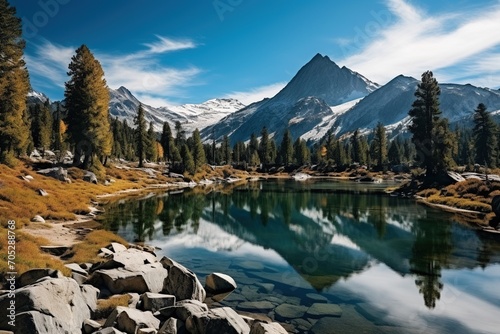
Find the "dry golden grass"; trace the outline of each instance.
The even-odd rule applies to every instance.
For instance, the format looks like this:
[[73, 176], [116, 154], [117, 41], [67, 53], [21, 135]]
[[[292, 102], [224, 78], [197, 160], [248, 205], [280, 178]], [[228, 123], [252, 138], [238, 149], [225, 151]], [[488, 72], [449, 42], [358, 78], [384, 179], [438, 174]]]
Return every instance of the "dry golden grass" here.
[[[72, 273], [68, 268], [64, 267], [64, 262], [53, 256], [40, 251], [40, 246], [49, 244], [46, 239], [34, 237], [19, 230], [16, 230], [15, 255], [15, 271], [19, 275], [33, 268], [49, 268], [61, 271], [64, 275], [68, 276]], [[8, 244], [7, 237], [8, 231], [5, 227], [0, 227], [0, 273], [3, 273], [11, 271], [8, 267], [7, 256]]]
[[67, 260], [71, 262], [81, 263], [85, 263], [89, 262], [93, 263], [97, 261], [101, 260], [97, 255], [100, 249], [107, 246], [112, 242], [122, 243], [120, 244], [128, 245], [128, 243], [122, 238], [116, 235], [111, 232], [103, 230], [95, 230], [85, 236], [85, 237], [81, 242], [77, 244], [72, 247], [72, 251], [73, 255]]
[[103, 319], [108, 317], [118, 306], [122, 306], [127, 307], [131, 298], [129, 295], [115, 295], [107, 299], [99, 299], [97, 302], [97, 308], [95, 317], [98, 319]]
[[438, 195], [434, 195], [427, 198], [427, 200], [429, 203], [445, 205], [460, 209], [476, 211], [485, 213], [489, 213], [491, 210], [491, 206], [487, 204], [480, 201], [462, 198], [450, 197], [441, 197]]

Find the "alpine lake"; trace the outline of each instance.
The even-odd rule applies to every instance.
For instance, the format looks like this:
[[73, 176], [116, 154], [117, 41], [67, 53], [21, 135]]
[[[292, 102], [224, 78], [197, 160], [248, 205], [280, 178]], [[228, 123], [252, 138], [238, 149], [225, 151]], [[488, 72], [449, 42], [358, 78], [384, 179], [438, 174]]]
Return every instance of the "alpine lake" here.
[[455, 215], [419, 204], [415, 200], [392, 197], [383, 192], [389, 184], [367, 184], [328, 180], [310, 179], [304, 182], [289, 180], [267, 180], [214, 188], [202, 188], [160, 193], [109, 203], [100, 219], [105, 226], [131, 242], [142, 242], [159, 248], [157, 255], [171, 257], [196, 273], [203, 285], [206, 276], [214, 271], [232, 275], [239, 287], [221, 303], [240, 311], [267, 315], [298, 333], [500, 333], [500, 240], [460, 223]]

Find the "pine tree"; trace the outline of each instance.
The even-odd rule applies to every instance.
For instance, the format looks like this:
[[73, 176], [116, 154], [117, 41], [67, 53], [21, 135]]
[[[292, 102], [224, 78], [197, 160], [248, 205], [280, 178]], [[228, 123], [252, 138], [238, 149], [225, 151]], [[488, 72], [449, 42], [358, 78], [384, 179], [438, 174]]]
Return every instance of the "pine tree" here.
[[288, 166], [293, 163], [293, 152], [294, 154], [293, 145], [293, 140], [290, 131], [287, 129], [284, 134], [280, 145], [279, 152], [279, 157], [278, 159], [280, 163], [286, 166]]
[[497, 138], [496, 136], [497, 128], [490, 115], [487, 111], [487, 107], [482, 103], [480, 103], [474, 113], [474, 123], [473, 134], [474, 138], [475, 162], [482, 165], [484, 164], [487, 167], [494, 167], [496, 164], [497, 148]]
[[184, 130], [180, 121], [176, 121], [175, 126], [176, 137], [175, 138], [175, 145], [179, 148], [183, 148], [181, 147], [185, 144], [186, 140], [185, 130]]
[[[258, 155], [259, 142], [255, 134], [253, 133], [252, 132], [250, 139], [248, 147], [248, 151], [247, 158], [248, 156], [248, 161], [250, 161], [254, 153], [257, 153]], [[259, 163], [260, 165], [260, 161], [259, 159]]]
[[399, 143], [397, 139], [394, 139], [391, 143], [388, 152], [388, 160], [391, 165], [400, 165], [402, 161], [402, 154], [401, 149]]
[[356, 129], [353, 134], [350, 141], [352, 148], [351, 152], [351, 156], [352, 160], [356, 163], [364, 164], [366, 160], [365, 158], [364, 147], [361, 136], [358, 129]]
[[0, 163], [5, 163], [10, 165], [14, 163], [13, 159], [15, 155], [19, 155], [25, 151], [28, 145], [29, 135], [29, 125], [26, 116], [27, 112], [26, 97], [30, 87], [28, 73], [23, 57], [25, 43], [22, 39], [22, 29], [21, 20], [16, 15], [16, 9], [9, 4], [7, 0], [0, 0]]
[[200, 133], [198, 129], [195, 129], [192, 136], [193, 142], [193, 156], [195, 168], [195, 170], [199, 170], [206, 162], [206, 158], [205, 153], [201, 139]]
[[184, 170], [193, 175], [196, 171], [196, 168], [193, 157], [187, 145], [188, 144], [184, 144], [181, 149], [181, 153], [182, 161], [184, 168]]
[[146, 150], [146, 146], [148, 142], [148, 136], [146, 128], [146, 121], [144, 117], [144, 110], [141, 103], [141, 105], [139, 105], [137, 114], [134, 120], [134, 125], [136, 126], [135, 133], [135, 140], [137, 148], [136, 154], [139, 161], [138, 167], [140, 168], [143, 167], [143, 163], [145, 158]]
[[232, 163], [232, 154], [231, 150], [229, 137], [226, 135], [224, 135], [223, 140], [221, 146], [222, 160], [225, 161], [226, 164], [229, 165]]
[[374, 151], [374, 158], [376, 159], [377, 169], [382, 170], [387, 161], [387, 138], [386, 134], [385, 127], [379, 122], [374, 130], [374, 137], [372, 141], [374, 145], [373, 147]]
[[301, 166], [308, 164], [310, 161], [310, 153], [308, 148], [306, 142], [299, 137], [295, 142], [294, 144], [295, 160], [298, 165]]
[[447, 156], [451, 153], [451, 142], [445, 137], [450, 135], [447, 122], [440, 117], [441, 113], [439, 106], [439, 101], [440, 89], [437, 81], [430, 70], [422, 74], [422, 79], [417, 88], [415, 93], [416, 99], [413, 103], [408, 115], [413, 119], [409, 129], [412, 134], [412, 141], [415, 145], [417, 153], [417, 161], [422, 167], [426, 169], [426, 176], [432, 176], [445, 172], [451, 162], [451, 156]]
[[146, 159], [152, 162], [157, 162], [158, 160], [158, 153], [156, 144], [157, 140], [157, 137], [154, 128], [153, 122], [150, 122], [147, 134], [146, 158]]
[[266, 127], [265, 126], [262, 128], [261, 135], [261, 139], [259, 145], [258, 151], [260, 162], [265, 166], [267, 166], [271, 161], [271, 143], [270, 141], [268, 132]]
[[45, 154], [45, 150], [50, 148], [53, 127], [52, 129], [52, 116], [50, 108], [50, 104], [47, 100], [46, 102], [42, 104], [38, 103], [30, 108], [31, 130], [31, 134], [33, 142], [35, 148], [40, 149], [43, 157]]
[[84, 156], [83, 168], [88, 168], [97, 164], [96, 156], [104, 161], [111, 153], [113, 143], [112, 134], [109, 122], [109, 92], [104, 76], [104, 72], [98, 60], [96, 60], [91, 52], [86, 45], [82, 45], [76, 52], [71, 61], [68, 74], [71, 78], [65, 85], [66, 108], [68, 112], [67, 120], [68, 124], [68, 133], [72, 142], [75, 146], [74, 164], [80, 164], [81, 156]]
[[163, 157], [166, 162], [168, 162], [172, 160], [172, 155], [170, 150], [171, 144], [173, 140], [171, 129], [168, 123], [169, 122], [164, 122], [163, 125], [161, 137], [160, 142], [163, 148]]

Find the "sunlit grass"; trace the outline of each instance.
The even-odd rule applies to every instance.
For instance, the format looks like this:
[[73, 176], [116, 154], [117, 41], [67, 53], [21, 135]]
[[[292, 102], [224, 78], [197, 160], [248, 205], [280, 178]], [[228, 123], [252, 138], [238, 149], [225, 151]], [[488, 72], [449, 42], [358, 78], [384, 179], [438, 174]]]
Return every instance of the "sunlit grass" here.
[[107, 318], [118, 306], [122, 306], [127, 307], [131, 298], [129, 295], [115, 295], [107, 299], [98, 299], [97, 304], [96, 319], [102, 319]]
[[[15, 271], [19, 275], [31, 269], [38, 268], [49, 268], [61, 271], [64, 275], [68, 276], [72, 273], [68, 268], [64, 267], [64, 262], [51, 255], [41, 252], [40, 246], [48, 245], [49, 243], [46, 239], [32, 236], [17, 229], [15, 232], [16, 237], [15, 248], [15, 258], [13, 261], [15, 264]], [[13, 272], [8, 266], [8, 238], [7, 240], [8, 231], [5, 227], [0, 227], [0, 273]]]
[[107, 246], [112, 242], [120, 243], [126, 245], [128, 244], [124, 239], [118, 236], [111, 232], [103, 230], [95, 230], [86, 235], [83, 241], [77, 244], [72, 247], [72, 254], [71, 258], [67, 259], [70, 262], [82, 263], [86, 263], [90, 262], [93, 263], [102, 259], [97, 256], [100, 249]]

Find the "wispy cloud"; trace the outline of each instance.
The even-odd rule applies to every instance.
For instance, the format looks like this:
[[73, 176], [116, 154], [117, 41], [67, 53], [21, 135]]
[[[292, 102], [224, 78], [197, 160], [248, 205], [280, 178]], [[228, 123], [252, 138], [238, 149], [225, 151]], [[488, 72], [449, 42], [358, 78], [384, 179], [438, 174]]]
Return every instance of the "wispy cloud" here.
[[248, 91], [242, 92], [231, 92], [224, 97], [228, 98], [232, 98], [236, 99], [245, 104], [248, 105], [254, 102], [260, 101], [265, 98], [270, 98], [274, 96], [282, 89], [283, 89], [287, 82], [280, 82], [269, 85], [254, 88]]
[[[183, 69], [167, 67], [161, 64], [160, 54], [196, 47], [195, 43], [189, 40], [181, 40], [177, 41], [158, 36], [159, 41], [151, 44], [144, 44], [149, 48], [132, 53], [120, 55], [101, 53], [97, 50], [93, 53], [103, 67], [108, 85], [112, 88], [124, 86], [139, 96], [144, 96], [149, 101], [143, 101], [154, 106], [165, 106], [161, 103], [169, 101], [169, 96], [181, 96], [183, 87], [194, 85], [194, 79], [201, 73], [201, 69], [194, 66]], [[76, 50], [76, 46], [63, 46], [54, 44], [49, 41], [45, 41], [40, 45], [38, 45], [34, 54], [25, 57], [33, 82], [42, 87], [48, 87], [52, 86], [63, 87], [68, 78], [66, 73], [72, 56]]]
[[196, 47], [196, 45], [193, 41], [185, 39], [183, 40], [175, 40], [157, 35], [155, 36], [160, 40], [155, 43], [149, 43], [143, 44], [148, 47], [151, 53], [162, 53], [182, 50], [187, 49], [191, 49]]
[[[344, 50], [357, 50], [347, 55], [340, 62], [345, 65], [380, 83], [384, 83], [401, 73], [419, 77], [422, 72], [429, 69], [439, 73], [444, 77], [437, 77], [441, 81], [458, 81], [463, 77], [475, 77], [480, 80], [488, 76], [490, 83], [500, 82], [500, 70], [492, 75], [492, 69], [498, 68], [497, 64], [491, 68], [499, 54], [493, 54], [489, 56], [492, 61], [485, 61], [482, 57], [500, 44], [500, 34], [493, 33], [500, 30], [500, 3], [486, 7], [453, 12], [441, 15], [434, 15], [412, 5], [407, 0], [387, 0], [387, 13], [383, 14], [391, 19], [385, 21], [385, 26], [378, 20], [379, 29], [374, 37], [368, 40], [364, 39], [362, 44], [359, 38], [354, 41], [363, 45], [339, 44]], [[454, 73], [446, 69], [459, 65], [471, 73]], [[343, 37], [340, 42], [346, 43]]]

